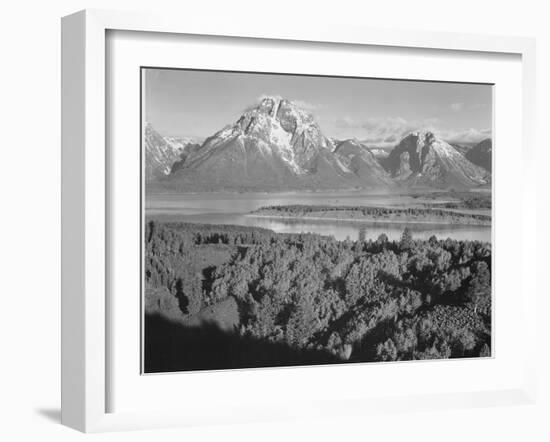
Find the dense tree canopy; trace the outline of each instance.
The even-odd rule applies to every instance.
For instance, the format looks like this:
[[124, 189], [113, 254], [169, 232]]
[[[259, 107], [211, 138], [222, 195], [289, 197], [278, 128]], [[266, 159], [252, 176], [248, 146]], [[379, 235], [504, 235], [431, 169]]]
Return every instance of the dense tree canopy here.
[[402, 208], [392, 207], [328, 205], [282, 205], [261, 207], [253, 212], [252, 215], [300, 218], [324, 218], [350, 220], [392, 221], [411, 222], [429, 222], [434, 223], [441, 222], [455, 224], [491, 225], [491, 216], [487, 214], [472, 213], [464, 211], [453, 211], [445, 209], [478, 208], [470, 205], [453, 203], [439, 204], [439, 205], [427, 203], [424, 208], [416, 207]]
[[401, 240], [392, 242], [383, 234], [375, 241], [338, 241], [331, 237], [309, 234], [277, 234], [268, 230], [244, 227], [151, 222], [145, 228], [145, 256], [146, 312], [158, 312], [185, 322], [206, 307], [216, 305], [229, 298], [236, 300], [239, 311], [239, 323], [235, 327], [235, 334], [276, 343], [285, 343], [297, 349], [329, 351], [343, 361], [383, 361], [483, 356], [491, 355], [491, 247], [489, 243], [431, 238], [427, 241], [415, 240], [409, 231], [405, 231]]

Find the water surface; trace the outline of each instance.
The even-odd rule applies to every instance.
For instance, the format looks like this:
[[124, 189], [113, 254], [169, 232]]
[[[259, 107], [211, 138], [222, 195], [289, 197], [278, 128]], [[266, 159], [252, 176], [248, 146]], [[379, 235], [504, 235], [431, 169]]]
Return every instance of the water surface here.
[[424, 202], [435, 202], [400, 194], [359, 191], [357, 192], [314, 192], [256, 193], [227, 193], [160, 195], [146, 195], [146, 215], [162, 220], [212, 224], [226, 224], [266, 228], [278, 233], [304, 233], [308, 232], [333, 236], [339, 240], [375, 239], [384, 232], [390, 240], [399, 239], [405, 227], [410, 227], [414, 238], [427, 239], [434, 234], [441, 239], [450, 238], [461, 240], [491, 241], [491, 228], [486, 226], [468, 226], [440, 224], [388, 223], [286, 219], [249, 216], [249, 213], [263, 206], [298, 204], [318, 205], [323, 204], [340, 206], [345, 205], [357, 205], [404, 208], [415, 207], [422, 208]]

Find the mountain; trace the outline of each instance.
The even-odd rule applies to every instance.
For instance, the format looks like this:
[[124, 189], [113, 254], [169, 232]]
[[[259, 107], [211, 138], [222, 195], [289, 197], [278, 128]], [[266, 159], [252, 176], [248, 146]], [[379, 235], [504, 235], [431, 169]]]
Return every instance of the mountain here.
[[151, 124], [146, 123], [145, 128], [144, 140], [145, 160], [145, 177], [148, 182], [170, 174], [173, 164], [180, 159], [180, 156], [183, 152], [183, 147], [173, 142], [172, 143], [162, 136], [153, 128]]
[[368, 185], [375, 187], [381, 183], [383, 183], [389, 186], [393, 184], [392, 180], [386, 171], [381, 165], [372, 151], [368, 147], [353, 138], [339, 142], [336, 146], [333, 152], [341, 161], [346, 167], [359, 177], [362, 181]]
[[295, 103], [280, 97], [265, 97], [257, 105], [247, 109], [235, 123], [227, 126], [205, 140], [203, 144], [175, 167], [163, 183], [166, 187], [180, 191], [218, 191], [222, 190], [255, 191], [338, 189], [387, 185], [387, 177], [379, 179], [383, 172], [373, 168], [373, 176], [367, 177], [372, 161], [368, 159], [362, 160], [352, 160], [345, 152], [335, 153], [335, 142], [325, 136], [311, 114], [299, 108]]
[[199, 141], [199, 139], [195, 137], [187, 136], [182, 137], [178, 136], [179, 137], [171, 136], [163, 136], [164, 139], [174, 148], [182, 151], [186, 149], [190, 145], [197, 144]]
[[491, 172], [492, 170], [492, 140], [489, 138], [482, 141], [470, 149], [466, 154], [466, 158], [473, 163]]
[[178, 166], [181, 163], [193, 152], [197, 150], [201, 145], [196, 142], [198, 138], [190, 137], [173, 137], [163, 136], [155, 130], [150, 123], [146, 123], [145, 128], [144, 142], [145, 152], [145, 176], [147, 181], [157, 180], [170, 174], [173, 168]]
[[464, 144], [452, 143], [448, 143], [460, 153], [465, 156], [472, 146], [469, 146]]
[[393, 147], [392, 148], [382, 147], [369, 147], [370, 152], [371, 152], [378, 161], [382, 160], [388, 157], [390, 152], [391, 151]]
[[190, 155], [194, 153], [200, 149], [201, 144], [195, 143], [189, 143], [184, 145], [177, 161], [172, 164], [171, 171], [170, 173], [173, 173], [182, 168]]
[[472, 187], [490, 183], [490, 175], [487, 171], [471, 162], [467, 159], [453, 147], [430, 132], [413, 132], [404, 138], [392, 151], [384, 163], [386, 168], [396, 181], [410, 185], [427, 185], [437, 187]]

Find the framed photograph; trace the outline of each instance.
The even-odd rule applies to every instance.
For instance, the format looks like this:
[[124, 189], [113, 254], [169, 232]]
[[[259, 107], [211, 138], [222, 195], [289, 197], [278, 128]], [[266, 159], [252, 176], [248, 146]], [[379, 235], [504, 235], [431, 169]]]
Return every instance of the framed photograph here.
[[85, 11], [63, 18], [62, 303], [62, 422], [85, 432], [406, 410], [527, 403], [534, 401], [534, 340], [537, 289], [527, 270], [531, 244], [525, 239], [535, 222], [533, 177], [529, 174], [534, 152], [534, 41], [521, 38], [387, 31], [314, 25], [299, 29], [244, 23], [182, 23], [168, 17], [101, 11]]

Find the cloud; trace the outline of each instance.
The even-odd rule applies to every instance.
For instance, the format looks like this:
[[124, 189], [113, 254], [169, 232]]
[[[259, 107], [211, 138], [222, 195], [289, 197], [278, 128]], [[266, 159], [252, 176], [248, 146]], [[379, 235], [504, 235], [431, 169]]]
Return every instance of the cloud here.
[[468, 144], [477, 143], [487, 138], [491, 138], [492, 134], [492, 130], [489, 128], [479, 130], [479, 129], [470, 128], [464, 131], [460, 131], [456, 132], [450, 131], [445, 132], [441, 135], [446, 141], [459, 144], [463, 143]]
[[353, 132], [365, 142], [373, 146], [382, 147], [388, 147], [396, 145], [403, 137], [414, 131], [421, 130], [428, 130], [435, 131], [435, 127], [439, 120], [436, 118], [428, 118], [423, 120], [413, 121], [409, 121], [401, 117], [371, 118], [365, 120], [357, 121], [349, 117], [346, 117], [335, 121], [336, 128], [343, 134]]
[[454, 111], [459, 111], [463, 109], [464, 109], [464, 103], [461, 102], [451, 103], [451, 109]]
[[485, 103], [475, 103], [477, 104], [472, 104], [470, 107], [470, 109], [474, 110], [483, 108], [487, 107], [487, 104]]
[[484, 129], [452, 130], [441, 128], [441, 123], [439, 119], [435, 118], [428, 118], [420, 120], [407, 120], [401, 117], [373, 118], [357, 121], [350, 117], [345, 117], [335, 121], [334, 124], [340, 135], [346, 137], [351, 133], [369, 145], [375, 147], [392, 147], [399, 143], [399, 141], [411, 132], [420, 131], [431, 131], [444, 140], [455, 143], [476, 143], [486, 138], [491, 137], [491, 129]]
[[295, 104], [298, 107], [306, 111], [310, 112], [321, 108], [321, 106], [316, 104], [301, 100], [291, 100], [291, 102]]
[[465, 103], [461, 102], [455, 102], [450, 105], [450, 107], [453, 111], [458, 112], [464, 110], [475, 110], [483, 108], [484, 108], [488, 105], [485, 103], [477, 103], [466, 105]]

